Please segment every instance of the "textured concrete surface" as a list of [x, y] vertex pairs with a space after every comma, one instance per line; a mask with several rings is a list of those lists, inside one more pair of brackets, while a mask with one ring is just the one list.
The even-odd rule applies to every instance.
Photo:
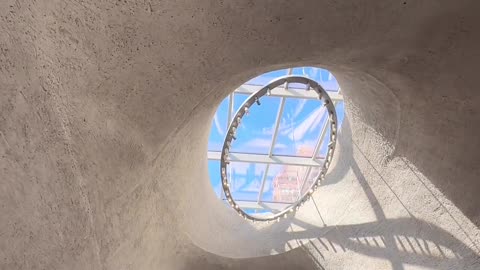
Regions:
[[[4, 0], [0, 5], [0, 269], [479, 269], [480, 177], [480, 95], [478, 91], [478, 66], [480, 62], [479, 1], [295, 1], [110, 1], [38, 1]], [[250, 78], [269, 70], [300, 65], [313, 65], [329, 68], [339, 80], [346, 97], [347, 119], [343, 127], [335, 165], [315, 198], [293, 217], [271, 226], [246, 224], [217, 200], [210, 186], [207, 172], [206, 149], [211, 119], [219, 102], [239, 85]]]

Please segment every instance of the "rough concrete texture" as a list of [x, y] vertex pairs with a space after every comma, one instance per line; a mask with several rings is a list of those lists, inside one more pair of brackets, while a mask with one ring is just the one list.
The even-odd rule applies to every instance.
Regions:
[[[5, 0], [0, 2], [0, 217], [0, 269], [479, 269], [480, 179], [480, 95], [478, 91], [478, 72], [480, 60], [480, 1], [394, 1], [374, 0], [352, 1], [138, 1], [128, 0], [40, 1]], [[314, 199], [291, 218], [270, 226], [247, 224], [216, 199], [209, 183], [206, 155], [209, 127], [217, 104], [245, 80], [270, 70], [307, 64], [330, 69], [338, 79], [346, 96], [347, 112], [335, 164]]]

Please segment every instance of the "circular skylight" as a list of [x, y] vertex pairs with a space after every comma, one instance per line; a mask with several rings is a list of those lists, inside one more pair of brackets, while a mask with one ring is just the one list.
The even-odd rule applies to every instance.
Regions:
[[337, 132], [343, 119], [343, 101], [336, 79], [327, 71], [319, 68], [303, 67], [269, 72], [251, 80], [237, 89], [221, 103], [214, 118], [209, 143], [209, 171], [212, 184], [219, 198], [234, 209], [247, 220], [258, 221], [276, 220], [293, 212], [303, 204], [320, 184], [328, 169], [334, 153]]

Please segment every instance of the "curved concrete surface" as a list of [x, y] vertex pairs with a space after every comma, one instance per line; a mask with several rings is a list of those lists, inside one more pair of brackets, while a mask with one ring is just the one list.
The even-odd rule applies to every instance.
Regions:
[[[0, 136], [1, 170], [0, 201], [0, 269], [479, 269], [479, 264], [479, 148], [480, 99], [477, 71], [480, 60], [479, 3], [473, 0], [442, 3], [435, 1], [296, 1], [263, 1], [180, 2], [148, 1], [14, 1], [0, 2]], [[217, 105], [231, 91], [248, 79], [269, 70], [300, 65], [313, 65], [327, 68], [335, 74], [345, 95], [347, 111], [335, 164], [321, 189], [295, 216], [270, 226], [246, 223], [216, 199], [208, 179], [206, 155], [209, 126]]]

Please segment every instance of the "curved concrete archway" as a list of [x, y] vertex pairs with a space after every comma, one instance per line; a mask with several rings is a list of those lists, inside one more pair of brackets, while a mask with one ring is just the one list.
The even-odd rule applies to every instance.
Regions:
[[[477, 269], [479, 262], [478, 163], [480, 108], [476, 71], [480, 61], [477, 11], [480, 7], [477, 1], [458, 1], [450, 3], [395, 1], [344, 1], [258, 2], [69, 1], [14, 1], [1, 2], [0, 69], [0, 154], [1, 177], [0, 194], [0, 268], [13, 269], [246, 269], [416, 269]], [[249, 78], [266, 71], [294, 65], [313, 65], [326, 67], [336, 75], [346, 96], [347, 115], [340, 139], [340, 154], [325, 183], [311, 202], [294, 217], [268, 227], [260, 227], [245, 223], [216, 199], [208, 181], [206, 151], [209, 127], [216, 105], [230, 92]]]

